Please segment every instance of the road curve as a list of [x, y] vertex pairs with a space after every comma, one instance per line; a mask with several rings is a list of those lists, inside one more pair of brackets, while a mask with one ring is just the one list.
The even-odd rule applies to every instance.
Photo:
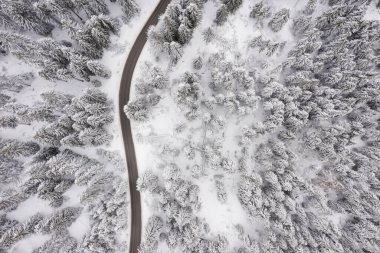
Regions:
[[140, 32], [130, 51], [124, 67], [120, 85], [119, 96], [119, 107], [120, 121], [126, 158], [127, 160], [129, 182], [131, 205], [131, 222], [129, 253], [137, 253], [141, 240], [141, 203], [140, 194], [136, 188], [136, 183], [138, 176], [138, 172], [134, 146], [131, 129], [131, 125], [129, 120], [126, 116], [123, 109], [124, 105], [128, 103], [130, 96], [130, 91], [132, 78], [135, 67], [141, 52], [147, 40], [147, 31], [150, 26], [156, 24], [160, 15], [165, 12], [167, 6], [170, 2], [170, 0], [161, 0], [153, 12]]

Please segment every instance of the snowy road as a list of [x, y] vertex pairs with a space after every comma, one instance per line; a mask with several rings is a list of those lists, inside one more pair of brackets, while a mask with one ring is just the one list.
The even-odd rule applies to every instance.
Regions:
[[129, 253], [137, 253], [141, 238], [141, 203], [140, 194], [136, 188], [136, 183], [138, 176], [138, 172], [134, 146], [131, 129], [131, 125], [123, 110], [124, 105], [129, 101], [131, 84], [133, 73], [140, 54], [147, 40], [147, 31], [150, 26], [156, 24], [160, 15], [165, 12], [167, 6], [170, 2], [170, 0], [161, 0], [139, 34], [131, 49], [125, 64], [120, 85], [119, 96], [119, 106], [120, 120], [122, 131], [125, 153], [127, 160], [129, 183], [131, 203], [131, 222]]

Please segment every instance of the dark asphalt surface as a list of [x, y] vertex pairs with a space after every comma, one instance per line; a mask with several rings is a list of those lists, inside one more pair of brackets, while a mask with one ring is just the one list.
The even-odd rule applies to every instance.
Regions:
[[170, 2], [170, 0], [161, 0], [148, 20], [142, 29], [131, 49], [126, 62], [124, 68], [120, 85], [119, 96], [119, 106], [120, 120], [125, 151], [127, 161], [130, 193], [131, 205], [131, 222], [129, 253], [137, 253], [141, 240], [141, 223], [141, 203], [140, 194], [136, 188], [136, 183], [138, 176], [138, 171], [133, 140], [132, 138], [131, 125], [129, 120], [126, 116], [123, 109], [124, 105], [128, 103], [130, 95], [130, 90], [133, 73], [140, 54], [147, 40], [147, 30], [151, 25], [155, 25], [158, 21], [159, 16], [165, 12], [167, 6]]

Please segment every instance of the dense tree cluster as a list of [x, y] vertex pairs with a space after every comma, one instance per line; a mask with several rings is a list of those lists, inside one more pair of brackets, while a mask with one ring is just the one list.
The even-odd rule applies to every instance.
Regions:
[[[48, 80], [61, 80], [66, 81], [73, 78], [89, 81], [91, 76], [110, 77], [110, 72], [103, 65], [93, 59], [102, 57], [103, 49], [110, 45], [110, 34], [118, 34], [119, 23], [117, 19], [109, 17], [109, 4], [102, 0], [91, 1], [87, 0], [79, 1], [66, 0], [62, 1], [54, 0], [19, 1], [3, 0], [0, 4], [0, 25], [7, 30], [0, 33], [0, 48], [3, 53], [9, 52], [21, 60], [36, 67], [40, 70], [39, 75]], [[45, 37], [40, 39], [34, 39], [18, 32], [27, 31], [33, 31], [40, 35], [45, 36], [51, 35], [54, 28], [66, 32], [73, 41], [59, 41], [54, 38]], [[138, 8], [134, 0], [117, 0], [124, 10], [126, 18], [130, 18], [138, 12]]]
[[[20, 202], [33, 195], [48, 200], [53, 207], [61, 206], [66, 198], [62, 195], [74, 184], [88, 187], [81, 195], [81, 203], [87, 207], [90, 215], [91, 229], [80, 243], [70, 237], [65, 229], [81, 214], [82, 207], [66, 207], [49, 216], [45, 217], [39, 214], [25, 223], [7, 230], [1, 239], [5, 247], [9, 247], [23, 237], [33, 233], [54, 233], [52, 238], [39, 248], [35, 252], [58, 252], [56, 247], [65, 242], [63, 248], [67, 248], [68, 252], [78, 252], [74, 250], [85, 252], [98, 252], [104, 250], [108, 252], [115, 252], [121, 242], [115, 234], [119, 231], [126, 228], [127, 222], [127, 210], [126, 206], [127, 196], [127, 185], [119, 176], [107, 171], [104, 165], [98, 161], [76, 153], [68, 149], [60, 151], [56, 148], [43, 148], [33, 157], [33, 161], [29, 164], [26, 170], [27, 178], [22, 180], [19, 190], [12, 191], [0, 197], [0, 210], [14, 210]], [[29, 230], [28, 224], [33, 221]], [[7, 224], [12, 221], [3, 221]]]
[[162, 165], [164, 171], [163, 182], [149, 170], [140, 177], [137, 184], [140, 191], [150, 193], [158, 196], [160, 210], [164, 215], [163, 219], [154, 216], [150, 218], [145, 229], [145, 238], [140, 248], [141, 252], [152, 253], [156, 251], [157, 247], [158, 236], [164, 240], [170, 250], [178, 249], [184, 252], [224, 252], [228, 243], [226, 238], [221, 236], [214, 239], [207, 237], [208, 225], [195, 215], [200, 206], [199, 197], [199, 187], [182, 178], [180, 168], [175, 164]]
[[91, 220], [91, 229], [84, 237], [79, 248], [80, 252], [90, 253], [93, 252], [115, 252], [126, 251], [128, 238], [119, 238], [118, 235], [121, 231], [127, 229], [128, 210], [127, 205], [128, 192], [127, 191], [128, 187], [127, 183], [117, 176], [109, 174], [105, 174], [101, 177], [95, 177], [92, 181], [90, 186], [86, 192], [82, 195], [81, 201], [89, 202], [89, 209]]
[[[50, 235], [49, 239], [36, 249], [31, 249], [34, 253], [61, 252], [119, 252], [127, 249], [126, 239], [119, 236], [127, 230], [127, 187], [125, 179], [119, 176], [125, 171], [123, 159], [116, 153], [103, 149], [99, 150], [89, 158], [82, 154], [88, 151], [77, 147], [76, 152], [66, 148], [69, 146], [86, 147], [107, 144], [113, 139], [106, 126], [113, 121], [112, 105], [106, 94], [96, 89], [87, 89], [81, 94], [74, 96], [54, 91], [46, 91], [41, 94], [39, 102], [36, 98], [35, 90], [39, 90], [46, 82], [35, 87], [36, 73], [42, 78], [52, 82], [77, 80], [89, 84], [101, 85], [101, 79], [111, 77], [111, 71], [100, 62], [104, 50], [112, 45], [111, 36], [118, 35], [121, 22], [127, 22], [140, 10], [135, 0], [0, 0], [0, 57], [3, 63], [0, 85], [0, 127], [4, 132], [0, 139], [0, 252], [13, 252], [23, 240], [33, 235]], [[35, 198], [46, 201], [51, 207], [46, 212], [33, 215], [20, 222], [10, 219], [6, 214], [21, 207], [24, 202]], [[78, 219], [89, 219], [91, 228], [80, 241], [69, 232], [68, 227]], [[161, 80], [157, 77], [151, 87], [158, 88], [166, 82], [163, 75]], [[68, 193], [73, 188], [83, 192], [78, 200]], [[34, 135], [34, 141], [27, 135], [31, 129], [38, 129]], [[25, 69], [11, 75], [20, 66]], [[9, 139], [8, 132], [12, 137], [17, 135], [19, 139]], [[159, 70], [154, 69], [152, 76], [158, 75]], [[31, 66], [26, 67], [21, 62]]]
[[232, 14], [240, 7], [243, 2], [243, 0], [222, 0], [222, 4], [218, 9], [216, 15], [215, 23], [218, 25], [220, 25], [224, 24], [227, 20], [227, 18], [230, 13]]
[[96, 89], [88, 89], [79, 97], [73, 98], [64, 108], [64, 114], [58, 118], [55, 122], [39, 129], [34, 135], [34, 139], [41, 143], [56, 146], [64, 145], [71, 146], [93, 145], [96, 146], [109, 143], [112, 137], [104, 128], [104, 126], [112, 122], [113, 118], [109, 113], [111, 110], [111, 105], [104, 93]]
[[57, 230], [48, 241], [47, 241], [41, 246], [34, 250], [33, 253], [59, 253], [62, 251], [69, 253], [74, 253], [77, 246], [77, 241], [71, 236], [70, 235], [66, 229], [61, 229], [63, 230]]
[[[15, 75], [2, 75], [0, 82], [0, 113], [1, 111], [0, 120], [0, 128], [15, 128], [20, 123], [20, 119], [13, 114], [13, 110], [8, 111], [6, 105], [10, 105], [14, 100], [12, 97], [12, 95], [19, 92], [24, 88], [31, 85], [35, 78], [32, 72], [26, 72], [26, 73]], [[29, 112], [30, 114], [34, 114], [30, 111]], [[24, 115], [28, 113], [26, 113], [26, 111]]]
[[133, 120], [140, 121], [146, 121], [148, 118], [151, 108], [158, 104], [161, 98], [159, 95], [153, 94], [149, 94], [145, 96], [142, 96], [134, 100], [128, 102], [128, 104], [124, 106], [124, 111], [128, 118]]
[[157, 48], [159, 52], [165, 52], [169, 57], [172, 63], [176, 63], [182, 55], [182, 47], [190, 41], [193, 31], [200, 21], [202, 8], [205, 0], [176, 0], [170, 3], [161, 21], [149, 31], [149, 39], [153, 45]]
[[[264, 1], [260, 1], [259, 3], [255, 4], [251, 10], [250, 15], [250, 17], [254, 18], [261, 26], [262, 27], [264, 23], [267, 19], [271, 18], [268, 23], [268, 25], [274, 33], [275, 32], [279, 32], [287, 22], [289, 20], [290, 14], [290, 10], [285, 8], [279, 10], [272, 15], [272, 11], [270, 6]], [[313, 4], [310, 0], [305, 10], [308, 14], [312, 14]], [[315, 2], [314, 0], [314, 4], [315, 6]]]
[[267, 56], [271, 56], [275, 54], [276, 52], [281, 51], [281, 50], [285, 45], [286, 42], [274, 42], [270, 40], [265, 40], [262, 35], [255, 37], [251, 42], [249, 46], [252, 48], [258, 48], [259, 50], [259, 52], [261, 52], [265, 51], [265, 53]]
[[127, 105], [123, 108], [128, 118], [138, 121], [146, 121], [152, 108], [160, 102], [161, 96], [156, 94], [161, 90], [167, 87], [169, 82], [167, 74], [162, 71], [159, 67], [155, 66], [151, 63], [145, 62], [142, 68], [144, 75], [143, 77], [137, 79], [135, 83], [136, 89], [138, 96], [134, 99], [129, 101]]
[[185, 114], [188, 119], [193, 119], [198, 117], [198, 111], [200, 107], [201, 97], [201, 92], [200, 88], [199, 77], [197, 74], [187, 72], [182, 75], [181, 82], [177, 85], [178, 87], [176, 95], [177, 103], [185, 108]]
[[157, 216], [153, 216], [151, 217], [150, 217], [145, 227], [144, 235], [145, 239], [141, 244], [139, 248], [139, 253], [153, 253], [157, 250], [157, 246], [160, 233], [161, 230], [163, 226], [163, 223], [161, 219]]
[[212, 54], [209, 58], [209, 65], [211, 73], [211, 82], [208, 84], [212, 91], [212, 95], [204, 100], [204, 103], [206, 107], [212, 110], [221, 107], [229, 113], [236, 113], [240, 115], [247, 115], [253, 112], [257, 105], [258, 98], [255, 91], [255, 81], [244, 67], [237, 65], [230, 61], [226, 60], [224, 53], [218, 53], [216, 54]]
[[[282, 66], [281, 78], [277, 79], [273, 76], [259, 75], [257, 79], [266, 115], [265, 120], [244, 129], [240, 141], [245, 151], [258, 137], [269, 133], [277, 135], [282, 141], [270, 139], [268, 143], [258, 145], [255, 149], [255, 163], [259, 170], [254, 170], [248, 165], [249, 157], [247, 153], [241, 158], [239, 167], [242, 173], [239, 191], [239, 199], [250, 215], [263, 221], [266, 227], [255, 240], [248, 235], [241, 236], [244, 245], [241, 252], [377, 252], [380, 248], [380, 243], [376, 238], [380, 231], [378, 225], [379, 187], [380, 183], [378, 174], [380, 154], [379, 141], [379, 92], [378, 67], [375, 60], [378, 56], [377, 43], [379, 36], [379, 23], [363, 18], [368, 6], [366, 1], [344, 1], [330, 1], [330, 7], [314, 20], [309, 16], [314, 12], [316, 1], [309, 1], [300, 15], [294, 22], [294, 30], [300, 38], [295, 46], [288, 54], [288, 58]], [[296, 142], [303, 146], [304, 152], [300, 152], [301, 159], [311, 159], [310, 151], [320, 165], [308, 165], [304, 168], [310, 176], [312, 180], [304, 180], [296, 169], [298, 163], [295, 155], [291, 150]], [[347, 217], [339, 222], [333, 222], [332, 217]]]
[[[89, 81], [91, 76], [110, 77], [110, 71], [103, 66], [99, 61], [93, 60], [76, 49], [67, 46], [50, 38], [44, 38], [36, 40], [30, 38], [24, 35], [7, 32], [2, 32], [0, 35], [0, 42], [3, 48], [4, 48], [21, 60], [36, 67], [40, 70], [39, 75], [48, 80], [61, 80], [65, 81], [74, 78], [81, 80]], [[99, 49], [94, 49], [95, 51]]]
[[[253, 171], [248, 168], [244, 171], [245, 176], [242, 177], [239, 188], [239, 197], [242, 204], [248, 211], [251, 216], [261, 218], [267, 232], [262, 235], [258, 243], [254, 243], [257, 252], [284, 252], [288, 251], [313, 252], [349, 252], [343, 250], [344, 246], [340, 242], [342, 234], [341, 229], [329, 219], [330, 211], [327, 205], [327, 199], [322, 191], [317, 187], [313, 186], [298, 176], [294, 167], [296, 155], [287, 149], [284, 143], [278, 140], [271, 140], [266, 144], [259, 145], [256, 151], [256, 161], [261, 168], [259, 172]], [[245, 168], [243, 161], [242, 166]]]
[[0, 117], [0, 127], [7, 128], [16, 128], [20, 124], [29, 125], [33, 122], [37, 121], [41, 121], [51, 123], [57, 120], [59, 115], [64, 111], [65, 106], [71, 102], [72, 96], [65, 94], [59, 93], [52, 91], [42, 92], [41, 97], [44, 103], [35, 103], [34, 105], [30, 106], [10, 101], [4, 104], [0, 110], [5, 113]]
[[56, 212], [52, 216], [44, 217], [39, 213], [33, 216], [23, 223], [20, 223], [12, 227], [5, 232], [0, 239], [0, 245], [6, 249], [19, 240], [33, 233], [41, 233], [45, 234], [55, 230], [59, 230], [67, 228], [78, 216], [82, 208], [67, 207]]
[[[200, 76], [195, 73], [185, 72], [177, 85], [176, 98], [178, 105], [184, 109], [185, 115], [190, 121], [199, 117], [201, 108], [204, 107], [212, 111], [218, 111], [221, 107], [227, 112], [231, 114], [236, 112], [240, 115], [246, 115], [252, 113], [256, 107], [258, 98], [256, 95], [254, 87], [255, 81], [244, 68], [239, 66], [235, 66], [232, 62], [226, 60], [224, 54], [217, 53], [210, 56], [208, 62], [208, 66], [211, 72], [211, 81], [208, 86], [212, 91], [211, 96], [207, 97], [204, 94], [206, 89], [202, 89]], [[214, 117], [213, 121], [218, 120], [219, 124], [223, 124], [218, 117]], [[206, 116], [206, 113], [203, 117], [209, 117], [214, 115]]]
[[250, 15], [250, 17], [255, 19], [262, 25], [263, 25], [263, 21], [271, 16], [271, 11], [269, 6], [264, 3], [264, 1], [260, 1], [259, 3], [255, 4], [251, 10]]
[[7, 184], [16, 181], [22, 172], [24, 167], [20, 158], [29, 157], [35, 154], [39, 151], [40, 147], [37, 143], [31, 142], [23, 142], [13, 139], [0, 139], [0, 177], [2, 184]]
[[[183, 233], [189, 224], [196, 223], [197, 202], [195, 206], [187, 202], [195, 199], [196, 193], [182, 187], [196, 188], [196, 179], [207, 176], [215, 185], [216, 197], [221, 203], [229, 201], [221, 173], [230, 173], [240, 178], [237, 191], [241, 205], [253, 221], [248, 233], [238, 228], [241, 247], [236, 252], [336, 252], [375, 253], [380, 251], [379, 233], [380, 181], [379, 167], [380, 155], [380, 137], [379, 24], [367, 10], [375, 5], [370, 1], [352, 1], [348, 0], [328, 1], [307, 0], [295, 11], [286, 8], [278, 9], [269, 1], [255, 1], [250, 13], [261, 34], [246, 41], [248, 50], [243, 53], [230, 50], [224, 45], [215, 45], [209, 52], [205, 49], [181, 66], [185, 68], [181, 77], [172, 81], [171, 97], [188, 119], [173, 130], [180, 136], [175, 145], [170, 142], [160, 143], [165, 152], [159, 153], [164, 163], [156, 166], [162, 176], [149, 169], [138, 181], [138, 190], [155, 197], [161, 208], [148, 222], [140, 252], [155, 252], [159, 241], [165, 241], [171, 250], [179, 249], [184, 252], [227, 252], [227, 241], [222, 237], [210, 241], [202, 230]], [[226, 30], [212, 26], [205, 29], [202, 34], [206, 47]], [[217, 23], [222, 24], [233, 10], [225, 0], [217, 12]], [[237, 143], [233, 143], [225, 134], [228, 124], [237, 124], [227, 130], [239, 131]], [[187, 201], [180, 200], [177, 191], [188, 191]], [[186, 173], [194, 178], [188, 183], [180, 176]], [[188, 243], [195, 241], [198, 246], [194, 248]], [[240, 1], [231, 1], [238, 8]]]
[[124, 166], [124, 161], [121, 155], [116, 151], [110, 151], [100, 148], [101, 149], [97, 149], [97, 155], [103, 159], [104, 159], [112, 164], [113, 168], [117, 171], [122, 171], [123, 173], [125, 169]]
[[276, 32], [280, 31], [285, 24], [289, 19], [290, 14], [290, 10], [285, 8], [284, 8], [275, 13], [274, 13], [272, 18], [269, 22], [268, 24], [271, 29], [275, 32]]
[[[244, 136], [254, 135], [259, 132], [264, 133], [268, 131], [272, 132], [280, 126], [284, 125], [288, 129], [281, 133], [282, 138], [293, 138], [296, 131], [300, 129], [310, 120], [315, 121], [326, 120], [347, 115], [353, 110], [374, 110], [378, 109], [379, 91], [379, 83], [371, 70], [376, 66], [371, 59], [375, 57], [372, 45], [378, 36], [378, 29], [373, 21], [366, 21], [361, 18], [366, 7], [356, 5], [352, 6], [336, 6], [318, 18], [316, 25], [313, 29], [305, 33], [295, 47], [289, 52], [289, 56], [284, 64], [285, 84], [269, 78], [262, 78], [258, 81], [263, 85], [261, 96], [265, 98], [264, 109], [269, 113], [263, 127], [257, 126], [247, 130]], [[333, 22], [333, 16], [338, 16], [346, 21], [342, 24], [352, 25], [345, 30], [337, 31], [331, 34], [337, 25], [331, 25], [327, 22]], [[333, 40], [326, 40], [327, 37], [336, 38]], [[352, 38], [353, 33], [356, 37]]]

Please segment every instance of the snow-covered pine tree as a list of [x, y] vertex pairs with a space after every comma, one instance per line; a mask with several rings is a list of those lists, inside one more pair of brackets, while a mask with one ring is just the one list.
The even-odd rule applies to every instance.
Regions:
[[197, 111], [200, 105], [201, 94], [200, 90], [199, 81], [199, 75], [198, 77], [197, 74], [187, 72], [182, 75], [181, 82], [178, 86], [176, 97], [177, 101], [177, 103], [184, 106], [188, 110], [185, 112], [186, 116], [190, 119], [196, 117]]
[[104, 1], [104, 0], [79, 0], [73, 1], [74, 4], [76, 9], [80, 11], [84, 11], [86, 14], [88, 18], [101, 14], [109, 14], [109, 10], [108, 7]]
[[136, 0], [114, 0], [112, 1], [117, 1], [122, 7], [124, 13], [125, 13], [127, 20], [128, 20], [134, 16], [139, 10], [138, 6], [135, 1]]
[[117, 33], [119, 29], [119, 24], [116, 20], [112, 19], [109, 17], [102, 14], [101, 15], [95, 16], [95, 15], [86, 21], [84, 29], [86, 29], [91, 36], [95, 39], [96, 43], [100, 45], [103, 49], [109, 46], [110, 42], [110, 33], [112, 33], [117, 34]]
[[40, 147], [37, 143], [33, 142], [24, 142], [18, 141], [14, 139], [0, 139], [0, 155], [6, 157], [11, 158], [15, 158], [23, 156], [30, 156], [35, 154], [39, 151]]
[[78, 243], [76, 239], [70, 235], [68, 231], [66, 230], [57, 230], [52, 236], [52, 237], [41, 246], [34, 250], [33, 253], [59, 253], [63, 251], [69, 253], [73, 253], [76, 251]]
[[212, 28], [210, 27], [206, 28], [202, 33], [203, 37], [203, 39], [206, 43], [210, 43], [215, 37], [215, 34]]
[[12, 115], [3, 115], [5, 116], [0, 116], [0, 128], [16, 128], [19, 122], [17, 118], [18, 117], [16, 117]]
[[272, 18], [269, 22], [268, 24], [271, 29], [275, 32], [279, 32], [288, 20], [290, 16], [290, 10], [285, 8], [284, 8], [275, 13], [274, 14]]
[[124, 110], [128, 118], [133, 120], [140, 121], [144, 121], [148, 119], [149, 113], [152, 107], [153, 107], [159, 103], [161, 97], [158, 95], [152, 94], [148, 94], [136, 99], [136, 100], [129, 101], [127, 105], [125, 105]]
[[157, 49], [157, 53], [163, 51], [170, 56], [172, 63], [176, 64], [178, 60], [182, 55], [182, 46], [187, 43], [188, 43], [192, 35], [194, 29], [200, 21], [200, 10], [203, 6], [203, 1], [192, 0], [186, 1], [181, 1], [177, 0], [169, 4], [163, 18], [156, 27], [153, 27], [149, 30], [148, 35], [149, 39]]
[[72, 97], [73, 96], [65, 94], [52, 90], [51, 91], [47, 91], [40, 94], [41, 97], [46, 105], [47, 106], [57, 111], [63, 111], [65, 106], [69, 104], [70, 104]]
[[20, 1], [9, 1], [3, 0], [5, 1], [1, 1], [0, 6], [1, 6], [0, 11], [3, 22], [6, 26], [10, 26], [9, 19], [11, 19], [13, 24], [17, 25], [20, 29], [25, 30], [31, 30], [45, 36], [51, 33], [54, 27], [54, 26], [40, 19], [39, 17], [30, 4]]
[[270, 11], [270, 7], [264, 4], [264, 1], [260, 1], [258, 4], [254, 5], [250, 13], [250, 17], [251, 17], [258, 20], [258, 21], [261, 25], [263, 24], [263, 20], [270, 17], [271, 13]]
[[142, 253], [154, 253], [157, 249], [158, 242], [158, 238], [160, 231], [163, 226], [163, 223], [161, 219], [157, 216], [153, 216], [149, 218], [144, 231], [144, 239], [139, 248], [139, 252]]
[[127, 211], [127, 199], [128, 193], [127, 191], [128, 187], [126, 183], [118, 177], [114, 177], [108, 187], [103, 187], [96, 194], [96, 185], [90, 185], [88, 189], [88, 193], [94, 190], [95, 195], [93, 197], [94, 199], [89, 206], [89, 209], [91, 229], [84, 237], [81, 244], [78, 248], [81, 252], [90, 253], [95, 251], [100, 252], [106, 250], [110, 252], [121, 250], [125, 251], [126, 238], [118, 238], [116, 235], [126, 229], [128, 216]]
[[227, 6], [224, 4], [217, 10], [216, 14], [215, 23], [218, 25], [223, 25], [227, 20], [229, 14], [229, 10]]
[[0, 244], [4, 247], [8, 248], [18, 241], [27, 236], [35, 232], [36, 230], [36, 226], [43, 220], [43, 216], [39, 213], [34, 215], [24, 222], [18, 224], [13, 227], [12, 227], [6, 231], [5, 232], [0, 239]]
[[222, 0], [224, 4], [225, 4], [228, 9], [230, 13], [233, 13], [242, 5], [243, 1], [244, 0]]
[[49, 217], [46, 217], [39, 221], [36, 225], [36, 231], [43, 233], [49, 233], [65, 229], [73, 223], [77, 218], [83, 209], [79, 207], [66, 207], [66, 208], [59, 210], [54, 213]]
[[32, 72], [26, 72], [26, 73], [15, 75], [7, 75], [9, 76], [3, 75], [1, 77], [0, 84], [0, 88], [2, 91], [6, 90], [14, 92], [20, 92], [24, 87], [29, 86], [30, 86], [32, 81], [36, 78], [35, 77]]
[[149, 171], [145, 171], [142, 176], [138, 178], [137, 183], [137, 189], [142, 192], [145, 191], [151, 192], [152, 193], [156, 191], [158, 186], [158, 177], [148, 170]]
[[317, 0], [308, 0], [308, 1], [304, 10], [303, 11], [304, 14], [308, 15], [312, 15], [316, 7]]
[[193, 68], [197, 70], [200, 70], [202, 68], [203, 64], [203, 62], [202, 57], [199, 56], [193, 60]]
[[227, 194], [224, 183], [223, 184], [222, 178], [215, 179], [215, 183], [217, 194], [217, 198], [220, 202], [224, 203], [225, 202], [227, 198]]

